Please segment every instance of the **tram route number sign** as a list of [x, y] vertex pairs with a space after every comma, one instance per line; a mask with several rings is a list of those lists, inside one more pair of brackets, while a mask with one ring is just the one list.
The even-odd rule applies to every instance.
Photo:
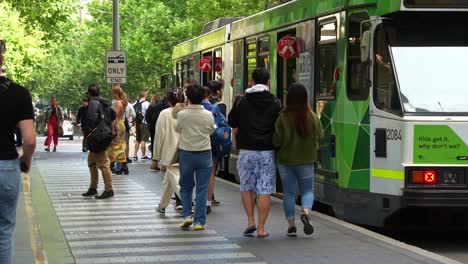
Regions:
[[127, 82], [127, 68], [126, 51], [107, 51], [106, 56], [106, 79], [108, 84], [123, 84]]
[[199, 68], [204, 72], [208, 72], [212, 70], [212, 58], [208, 56], [204, 56], [206, 57], [201, 58], [199, 62]]
[[297, 42], [295, 38], [290, 36], [287, 36], [282, 38], [278, 41], [277, 48], [278, 54], [282, 57], [286, 59], [296, 56], [297, 56], [298, 49], [297, 46]]

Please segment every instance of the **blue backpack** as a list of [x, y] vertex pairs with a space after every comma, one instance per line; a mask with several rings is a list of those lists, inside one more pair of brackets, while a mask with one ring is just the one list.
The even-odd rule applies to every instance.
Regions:
[[211, 136], [211, 143], [213, 152], [217, 159], [221, 159], [230, 153], [232, 149], [231, 129], [223, 114], [221, 112], [218, 106], [213, 105], [209, 110], [213, 113], [214, 120], [216, 127], [215, 132]]

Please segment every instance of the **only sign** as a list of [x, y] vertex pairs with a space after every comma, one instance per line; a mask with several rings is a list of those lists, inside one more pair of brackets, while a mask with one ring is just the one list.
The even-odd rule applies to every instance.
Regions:
[[298, 48], [297, 47], [297, 43], [295, 38], [290, 36], [286, 36], [279, 40], [278, 44], [277, 45], [278, 54], [282, 57], [286, 59], [296, 56]]
[[199, 65], [200, 69], [204, 72], [208, 72], [212, 70], [212, 58], [208, 56], [201, 58], [200, 62], [199, 60]]

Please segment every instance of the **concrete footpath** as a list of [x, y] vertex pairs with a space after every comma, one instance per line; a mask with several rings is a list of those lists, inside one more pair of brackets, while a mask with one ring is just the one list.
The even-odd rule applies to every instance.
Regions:
[[[348, 263], [396, 263], [459, 263], [450, 259], [385, 237], [361, 228], [315, 212], [311, 217], [316, 231], [311, 237], [302, 234], [302, 224], [298, 221], [298, 237], [290, 238], [285, 235], [287, 225], [284, 219], [281, 201], [274, 200], [266, 228], [271, 234], [268, 238], [244, 237], [240, 234], [247, 223], [241, 203], [238, 186], [221, 180], [216, 182], [216, 197], [222, 205], [215, 207], [207, 219], [207, 230], [201, 232], [181, 231], [177, 228], [181, 220], [171, 204], [164, 217], [153, 210], [159, 199], [163, 177], [161, 173], [148, 170], [151, 162], [138, 162], [130, 165], [130, 176], [113, 176], [115, 197], [104, 201], [82, 198], [80, 194], [87, 189], [89, 181], [85, 154], [80, 153], [79, 143], [63, 147], [59, 153], [38, 152], [34, 170], [30, 174], [34, 213], [39, 235], [31, 240], [30, 223], [22, 223], [19, 218], [25, 218], [24, 208], [18, 210], [18, 225], [16, 237], [15, 263], [28, 263], [42, 251], [48, 262], [35, 263]], [[31, 245], [40, 245], [34, 251]], [[102, 191], [102, 179], [100, 179], [100, 191]]]

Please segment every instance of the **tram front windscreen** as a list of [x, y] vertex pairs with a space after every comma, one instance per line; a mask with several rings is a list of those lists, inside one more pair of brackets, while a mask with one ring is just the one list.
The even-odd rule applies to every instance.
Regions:
[[468, 27], [459, 21], [466, 21], [468, 12], [441, 12], [402, 12], [394, 14], [388, 20], [384, 20], [384, 29], [390, 55], [392, 61], [394, 77], [399, 89], [401, 105], [405, 113], [412, 114], [435, 115], [468, 114]]
[[401, 94], [401, 101], [405, 112], [410, 113], [468, 113], [468, 47], [391, 47], [395, 70]]

